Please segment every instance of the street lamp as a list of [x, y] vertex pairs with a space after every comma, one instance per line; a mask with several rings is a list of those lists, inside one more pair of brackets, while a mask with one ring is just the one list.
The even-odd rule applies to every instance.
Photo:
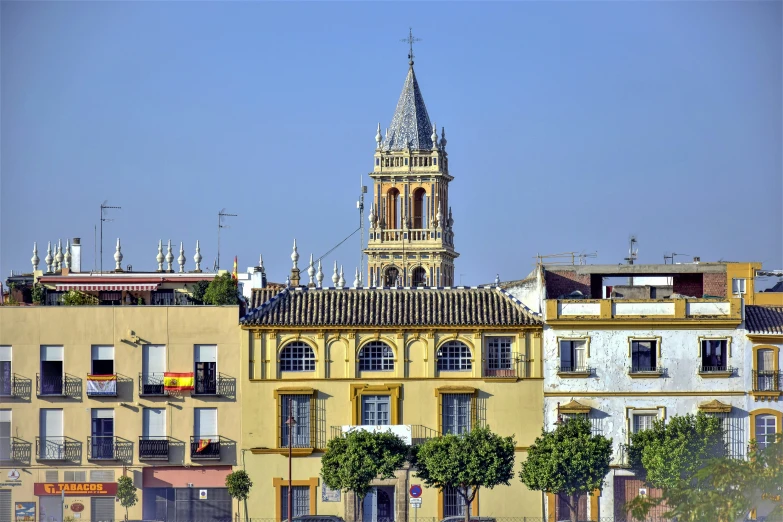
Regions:
[[563, 424], [563, 418], [561, 413], [560, 412], [560, 402], [558, 402], [557, 405], [557, 418], [555, 422], [555, 426], [559, 426]]
[[293, 416], [292, 402], [292, 398], [288, 398], [288, 404], [289, 416], [285, 423], [288, 427], [288, 459], [289, 469], [288, 492], [287, 504], [288, 514], [288, 521], [292, 522], [293, 518], [292, 511], [292, 498], [293, 494], [292, 485], [292, 435], [296, 422]]

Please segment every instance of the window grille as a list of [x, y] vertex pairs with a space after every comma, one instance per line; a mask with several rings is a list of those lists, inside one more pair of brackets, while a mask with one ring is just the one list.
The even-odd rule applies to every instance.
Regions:
[[90, 482], [113, 482], [115, 479], [115, 472], [112, 470], [90, 470]]
[[464, 516], [465, 512], [466, 504], [463, 496], [458, 492], [456, 488], [448, 487], [443, 490], [443, 517], [456, 516]]
[[508, 370], [512, 369], [511, 360], [511, 346], [512, 342], [510, 337], [494, 337], [487, 340], [487, 368], [490, 370]]
[[731, 412], [723, 413], [710, 413], [709, 415], [714, 416], [720, 419], [722, 425], [724, 440], [726, 447], [727, 456], [731, 458], [735, 458], [739, 459], [744, 458], [746, 446], [745, 440], [744, 425], [743, 419], [739, 417], [731, 415]]
[[280, 357], [280, 371], [296, 371], [300, 372], [305, 371], [315, 371], [315, 356], [311, 347], [303, 342], [298, 341], [289, 343], [281, 350]]
[[64, 482], [86, 482], [87, 480], [86, 475], [86, 471], [67, 471], [62, 472], [64, 473]]
[[470, 431], [471, 427], [472, 413], [472, 394], [444, 394], [441, 396], [442, 406], [442, 434], [462, 434]]
[[281, 413], [280, 424], [281, 429], [280, 434], [280, 442], [279, 447], [287, 447], [289, 439], [289, 426], [286, 422], [292, 409], [293, 417], [296, 422], [292, 435], [291, 443], [292, 447], [305, 448], [311, 447], [311, 395], [285, 395], [280, 397], [280, 409]]
[[464, 371], [472, 369], [472, 355], [469, 347], [464, 342], [456, 341], [450, 341], [441, 346], [437, 354], [437, 367], [439, 371]]
[[58, 471], [56, 470], [46, 470], [45, 473], [45, 480], [48, 482], [58, 482]]
[[[309, 496], [310, 490], [308, 486], [293, 486], [292, 505], [293, 517], [305, 516], [310, 514], [310, 510], [309, 506], [310, 502]], [[288, 486], [281, 486], [281, 520], [288, 520]]]
[[359, 353], [359, 362], [360, 370], [367, 371], [394, 371], [394, 354], [391, 348], [385, 343], [381, 341], [374, 341], [365, 345]]

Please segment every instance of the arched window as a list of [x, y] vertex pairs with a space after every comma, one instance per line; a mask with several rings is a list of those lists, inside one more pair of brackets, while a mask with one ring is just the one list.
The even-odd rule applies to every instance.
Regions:
[[386, 269], [385, 273], [384, 282], [384, 286], [389, 287], [397, 287], [399, 282], [398, 280], [399, 274], [399, 270], [393, 266]]
[[440, 371], [464, 371], [472, 369], [471, 352], [469, 347], [464, 343], [455, 340], [446, 343], [440, 347], [437, 353], [437, 369]]
[[426, 273], [425, 269], [421, 267], [418, 267], [413, 270], [412, 275], [412, 286], [416, 287], [421, 286], [426, 286]]
[[386, 225], [389, 229], [395, 230], [400, 228], [400, 218], [401, 214], [400, 209], [401, 200], [399, 190], [395, 188], [390, 188], [386, 195], [386, 208], [387, 212]]
[[280, 371], [302, 372], [305, 371], [315, 371], [315, 357], [312, 349], [308, 344], [299, 341], [289, 343], [283, 347], [280, 353]]
[[426, 192], [423, 188], [417, 188], [413, 193], [413, 229], [422, 229], [427, 228], [427, 212], [428, 204]]
[[766, 414], [755, 416], [755, 437], [757, 441], [759, 449], [765, 449], [770, 444], [775, 441], [776, 433], [776, 418], [774, 415]]
[[394, 371], [394, 356], [393, 351], [389, 345], [381, 341], [372, 341], [364, 346], [359, 353], [359, 369], [365, 371]]

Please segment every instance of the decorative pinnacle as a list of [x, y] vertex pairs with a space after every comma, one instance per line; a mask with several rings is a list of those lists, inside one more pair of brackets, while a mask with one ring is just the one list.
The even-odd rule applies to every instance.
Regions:
[[299, 255], [297, 249], [296, 239], [294, 239], [293, 247], [293, 251], [291, 255], [291, 259], [293, 263], [292, 269], [298, 269], [297, 264], [299, 257]]
[[199, 240], [197, 240], [196, 251], [195, 255], [194, 256], [194, 261], [196, 266], [195, 270], [200, 273], [200, 264], [202, 260], [202, 257], [200, 251], [200, 247]]
[[259, 267], [261, 272], [265, 272], [264, 271], [263, 257], [261, 253], [259, 256], [259, 263], [258, 267]]
[[495, 285], [499, 285], [500, 283], [500, 281], [499, 274], [496, 274], [495, 283]]
[[56, 269], [59, 270], [62, 268], [62, 265], [64, 257], [63, 255], [62, 248], [61, 240], [58, 239], [58, 243], [56, 253], [55, 255]]
[[359, 273], [358, 266], [355, 271], [355, 278], [353, 283], [353, 287], [357, 289], [360, 285], [359, 278]]
[[338, 270], [337, 263], [335, 260], [334, 265], [334, 273], [332, 277], [332, 279], [334, 287], [338, 286], [339, 279], [339, 275]]
[[442, 127], [442, 131], [440, 143], [442, 149], [445, 149], [447, 142], [445, 134], [445, 127]]
[[172, 251], [171, 241], [169, 238], [168, 242], [167, 253], [165, 257], [165, 258], [167, 265], [167, 271], [169, 272], [173, 272], [172, 266], [174, 258]]
[[45, 258], [45, 262], [47, 266], [47, 272], [52, 272], [52, 268], [51, 266], [53, 262], [53, 259], [51, 245], [51, 241], [49, 241], [47, 247], [47, 255]]
[[179, 255], [177, 259], [180, 268], [179, 271], [180, 273], [184, 273], [184, 267], [186, 259], [184, 253], [183, 243], [181, 241]]
[[309, 279], [309, 285], [307, 285], [311, 287], [314, 286], [314, 280], [315, 272], [313, 256], [312, 252], [310, 256], [309, 265], [307, 271]]
[[70, 241], [68, 238], [66, 241], [66, 248], [64, 257], [65, 259], [65, 264], [66, 268], [70, 269], [71, 267], [72, 254], [71, 253]]
[[378, 123], [377, 129], [377, 133], [375, 137], [377, 143], [379, 149], [382, 139], [380, 123]]
[[409, 28], [409, 34], [408, 38], [403, 39], [399, 40], [409, 44], [409, 55], [408, 53], [409, 64], [412, 68], [414, 62], [413, 43], [420, 41], [422, 39], [413, 37], [412, 32], [412, 28]]
[[116, 267], [115, 266], [115, 271], [121, 271], [121, 262], [123, 258], [123, 256], [121, 252], [121, 249], [120, 238], [117, 238], [116, 252], [115, 252], [114, 256]]
[[338, 288], [344, 288], [345, 284], [344, 274], [343, 270], [343, 266], [341, 264], [340, 269], [338, 285]]
[[322, 270], [321, 264], [321, 260], [319, 258], [318, 264], [317, 275], [316, 273], [317, 286], [319, 289], [322, 288], [323, 278], [324, 280], [324, 274]]
[[37, 242], [34, 242], [33, 257], [31, 258], [31, 262], [33, 266], [33, 270], [37, 272], [40, 259], [38, 255]]
[[156, 260], [158, 264], [158, 272], [162, 272], [163, 270], [163, 263], [165, 259], [163, 254], [162, 251], [162, 240], [159, 240], [158, 251], [156, 258]]

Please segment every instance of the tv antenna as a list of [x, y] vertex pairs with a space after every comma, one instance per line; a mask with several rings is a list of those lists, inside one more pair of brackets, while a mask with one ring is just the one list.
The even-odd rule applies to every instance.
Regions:
[[361, 279], [364, 268], [364, 216], [363, 212], [364, 210], [364, 196], [367, 192], [367, 186], [363, 185], [363, 181], [360, 176], [360, 184], [361, 188], [360, 193], [360, 198], [357, 202], [357, 208], [359, 211], [359, 219], [361, 232], [360, 243], [360, 255], [359, 274]]
[[669, 264], [675, 264], [675, 260], [676, 256], [686, 256], [690, 257], [690, 255], [689, 254], [677, 253], [673, 252], [669, 255], [664, 254], [664, 264], [667, 264], [667, 260], [669, 260], [672, 262]]
[[638, 248], [635, 248], [635, 246], [638, 242], [636, 235], [631, 235], [629, 238], [629, 256], [623, 259], [629, 263], [629, 265], [633, 265], [635, 261], [638, 257]]
[[225, 217], [237, 217], [238, 215], [234, 214], [226, 213], [226, 208], [224, 208], [219, 211], [218, 216], [219, 217], [218, 224], [218, 242], [217, 257], [215, 267], [216, 273], [219, 269], [220, 255], [220, 230], [223, 228], [229, 228], [231, 227], [225, 224]]
[[102, 264], [103, 258], [103, 222], [106, 221], [115, 221], [106, 217], [106, 211], [109, 209], [122, 209], [118, 206], [108, 206], [108, 200], [105, 200], [100, 207], [101, 211], [100, 218], [100, 272], [103, 272]]

